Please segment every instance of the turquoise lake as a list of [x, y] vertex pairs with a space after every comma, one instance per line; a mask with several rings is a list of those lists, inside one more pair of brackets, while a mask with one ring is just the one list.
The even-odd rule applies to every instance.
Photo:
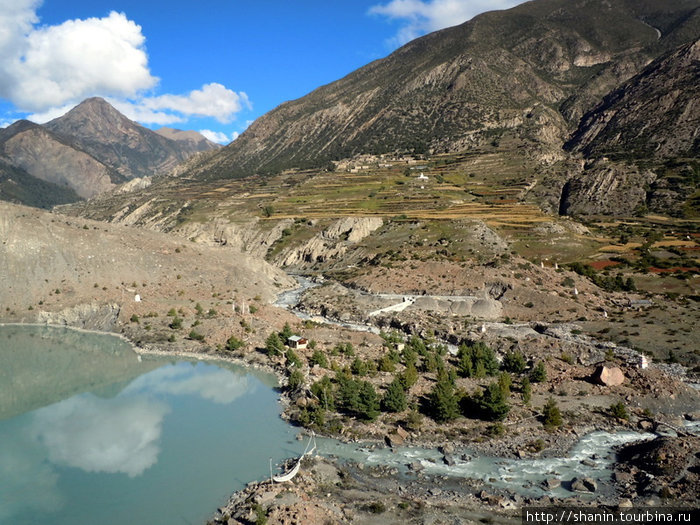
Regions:
[[126, 342], [111, 336], [50, 327], [0, 326], [0, 523], [17, 525], [41, 522], [57, 525], [203, 523], [226, 501], [231, 492], [268, 475], [270, 457], [274, 464], [303, 450], [305, 444], [296, 440], [295, 429], [281, 420], [275, 377], [228, 364], [140, 358]]

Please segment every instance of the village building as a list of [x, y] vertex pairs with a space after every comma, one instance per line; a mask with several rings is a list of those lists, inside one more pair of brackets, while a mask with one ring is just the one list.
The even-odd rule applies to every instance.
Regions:
[[292, 349], [306, 349], [308, 345], [308, 340], [302, 337], [295, 335], [288, 337], [287, 346]]

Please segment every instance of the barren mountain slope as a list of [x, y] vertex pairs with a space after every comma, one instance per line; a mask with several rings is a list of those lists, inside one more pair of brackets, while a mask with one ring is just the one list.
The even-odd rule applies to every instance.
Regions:
[[696, 0], [649, 1], [559, 0], [537, 0], [506, 11], [485, 13], [462, 25], [439, 31], [410, 42], [386, 58], [378, 60], [300, 99], [285, 103], [253, 123], [237, 140], [214, 155], [199, 160], [190, 167], [189, 175], [216, 178], [225, 178], [292, 167], [321, 166], [328, 161], [361, 153], [380, 153], [392, 151], [433, 152], [462, 150], [474, 144], [498, 141], [506, 132], [533, 147], [558, 150], [580, 116], [612, 89], [639, 71], [646, 63], [663, 52], [698, 36], [700, 29], [699, 5]]
[[229, 248], [195, 245], [162, 234], [57, 215], [31, 208], [0, 202], [0, 303], [5, 316], [12, 310], [17, 318], [28, 320], [35, 318], [40, 311], [54, 311], [88, 303], [100, 304], [114, 302], [121, 305], [133, 303], [136, 294], [141, 295], [143, 307], [158, 311], [161, 304], [171, 304], [180, 294], [184, 300], [211, 298], [213, 292], [221, 293], [223, 301], [239, 294], [244, 297], [260, 296], [264, 299], [270, 299], [279, 287], [290, 283], [289, 278], [263, 261]]

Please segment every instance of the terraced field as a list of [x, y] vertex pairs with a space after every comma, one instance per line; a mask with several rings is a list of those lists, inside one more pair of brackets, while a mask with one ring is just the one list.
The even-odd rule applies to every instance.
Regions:
[[513, 162], [506, 154], [476, 154], [471, 155], [439, 156], [415, 165], [395, 162], [338, 172], [309, 171], [283, 175], [268, 180], [266, 186], [251, 190], [249, 182], [243, 194], [233, 195], [240, 186], [240, 182], [233, 182], [202, 195], [216, 200], [228, 193], [229, 205], [243, 205], [247, 199], [264, 200], [274, 211], [274, 218], [324, 218], [345, 215], [403, 216], [421, 219], [481, 219], [494, 226], [526, 227], [532, 224], [549, 220], [536, 206], [522, 203], [520, 199], [534, 180], [535, 166], [522, 161]]

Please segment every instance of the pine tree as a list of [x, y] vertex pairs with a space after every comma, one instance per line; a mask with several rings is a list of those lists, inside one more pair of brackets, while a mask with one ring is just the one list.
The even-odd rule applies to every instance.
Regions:
[[388, 412], [403, 412], [407, 407], [407, 402], [405, 393], [401, 379], [397, 376], [388, 386], [381, 401], [382, 410]]
[[288, 322], [286, 322], [284, 326], [282, 331], [279, 334], [283, 342], [286, 343], [289, 338], [293, 335], [293, 332]]
[[480, 400], [480, 407], [483, 417], [488, 420], [494, 421], [499, 421], [505, 419], [510, 409], [510, 408], [507, 402], [507, 398], [498, 382], [493, 382], [486, 387]]
[[481, 342], [477, 342], [474, 346], [475, 355], [477, 360], [483, 362], [486, 374], [491, 376], [496, 374], [500, 368], [500, 364], [497, 359], [494, 351], [488, 346]]
[[503, 370], [513, 373], [518, 374], [522, 373], [525, 369], [526, 365], [526, 360], [522, 353], [516, 350], [516, 351], [506, 353], [503, 359], [502, 366]]
[[474, 374], [474, 368], [470, 353], [466, 350], [466, 346], [464, 352], [462, 346], [460, 346], [459, 352], [458, 356], [459, 360], [458, 368], [460, 376], [465, 377], [472, 377]]
[[332, 382], [328, 376], [324, 376], [323, 378], [312, 385], [311, 390], [312, 394], [318, 399], [320, 406], [327, 410], [335, 410], [335, 399]]
[[429, 402], [431, 414], [434, 420], [438, 422], [445, 422], [453, 420], [458, 417], [460, 413], [459, 408], [459, 400], [455, 394], [454, 387], [447, 377], [439, 378], [433, 389], [429, 395]]
[[343, 374], [338, 374], [337, 378], [338, 382], [338, 387], [336, 399], [339, 409], [350, 414], [355, 414], [360, 406], [359, 397], [359, 382], [349, 378]]
[[366, 381], [362, 381], [359, 386], [359, 391], [358, 395], [359, 403], [358, 407], [355, 414], [362, 419], [373, 421], [380, 414], [380, 401], [372, 384]]
[[326, 368], [328, 367], [328, 362], [326, 357], [323, 351], [317, 349], [313, 353], [310, 359], [309, 358], [309, 363], [311, 366], [318, 365], [321, 367]]
[[501, 372], [498, 377], [498, 384], [502, 391], [505, 398], [507, 399], [510, 395], [510, 389], [512, 384], [512, 380], [510, 374], [506, 372]]
[[546, 428], [551, 430], [560, 427], [563, 423], [561, 413], [554, 399], [551, 396], [546, 403], [543, 408], [543, 423]]
[[531, 399], [532, 393], [532, 389], [530, 381], [528, 377], [524, 377], [521, 382], [522, 398], [524, 404], [529, 406]]
[[417, 381], [418, 377], [418, 373], [416, 369], [414, 364], [410, 363], [406, 367], [404, 371], [401, 375], [401, 380], [404, 390], [408, 391]]
[[294, 369], [291, 373], [288, 378], [288, 388], [291, 390], [296, 390], [302, 386], [304, 382], [304, 377], [300, 370]]
[[290, 348], [286, 352], [286, 366], [293, 366], [300, 369], [302, 364], [300, 359], [296, 353]]
[[284, 348], [282, 342], [279, 337], [278, 333], [272, 332], [268, 337], [265, 342], [265, 348], [268, 355], [273, 356], [281, 355]]

